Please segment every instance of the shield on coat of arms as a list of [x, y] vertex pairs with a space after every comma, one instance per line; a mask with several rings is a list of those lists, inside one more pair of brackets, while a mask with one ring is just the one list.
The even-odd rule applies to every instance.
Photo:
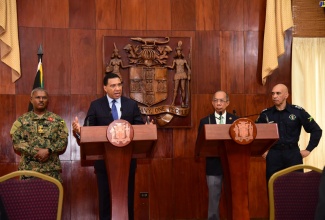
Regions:
[[167, 72], [167, 68], [163, 67], [150, 67], [145, 66], [141, 67], [130, 67], [129, 71], [130, 75], [130, 97], [138, 102], [143, 104], [147, 106], [151, 106], [163, 101], [167, 99], [168, 91]]

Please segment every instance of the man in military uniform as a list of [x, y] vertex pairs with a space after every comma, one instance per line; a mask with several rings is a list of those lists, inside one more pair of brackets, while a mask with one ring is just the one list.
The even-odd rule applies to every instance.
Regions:
[[[303, 164], [303, 158], [307, 157], [310, 153], [318, 144], [322, 135], [322, 130], [312, 117], [302, 108], [296, 105], [292, 105], [286, 102], [289, 95], [287, 87], [283, 84], [278, 84], [272, 88], [272, 100], [275, 106], [263, 110], [256, 122], [259, 123], [277, 123], [278, 125], [279, 138], [278, 142], [262, 155], [266, 160], [266, 177], [268, 181], [273, 174], [281, 170], [294, 165]], [[302, 126], [307, 133], [310, 133], [310, 140], [305, 150], [300, 150], [298, 143]]]
[[[68, 141], [68, 130], [65, 122], [61, 117], [51, 112], [47, 111], [48, 101], [48, 95], [47, 91], [41, 88], [36, 88], [31, 93], [31, 97], [30, 101], [33, 106], [33, 111], [28, 112], [19, 117], [13, 124], [10, 132], [13, 142], [15, 152], [19, 154], [21, 157], [18, 170], [33, 170], [53, 177], [62, 182], [62, 179], [60, 173], [62, 169], [59, 157], [59, 154], [65, 151]], [[23, 175], [22, 179], [29, 178]]]

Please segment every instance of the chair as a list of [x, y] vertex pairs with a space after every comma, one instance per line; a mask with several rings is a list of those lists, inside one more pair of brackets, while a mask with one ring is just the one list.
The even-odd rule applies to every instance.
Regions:
[[[285, 220], [295, 220], [299, 219], [308, 220], [313, 220], [315, 212], [317, 206], [319, 191], [319, 187], [321, 176], [322, 170], [315, 167], [309, 165], [305, 165], [301, 164], [290, 167], [280, 171], [272, 175], [268, 183], [269, 194], [270, 216], [270, 220]], [[309, 169], [312, 171], [304, 172], [293, 172], [304, 169]]]
[[[48, 220], [61, 219], [63, 199], [63, 188], [61, 183], [57, 179], [38, 172], [23, 170], [21, 171], [16, 171], [0, 177], [0, 196], [6, 213], [9, 219], [30, 219], [28, 220], [37, 219]], [[22, 175], [37, 177], [32, 179], [20, 180], [18, 177]]]

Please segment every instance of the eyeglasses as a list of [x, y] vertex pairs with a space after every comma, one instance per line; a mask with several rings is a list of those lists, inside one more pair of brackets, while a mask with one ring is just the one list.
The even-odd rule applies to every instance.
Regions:
[[113, 84], [108, 86], [112, 89], [119, 88], [120, 88], [124, 85], [121, 83], [117, 83], [119, 84]]
[[213, 102], [216, 103], [220, 102], [222, 104], [227, 102], [229, 100], [217, 99], [213, 99]]

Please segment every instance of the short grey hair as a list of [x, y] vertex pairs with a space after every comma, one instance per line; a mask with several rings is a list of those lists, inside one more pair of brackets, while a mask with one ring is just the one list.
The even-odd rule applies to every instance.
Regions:
[[36, 91], [41, 91], [45, 92], [48, 97], [48, 93], [47, 90], [43, 89], [45, 88], [37, 87], [38, 88], [34, 88], [31, 92], [31, 98]]

